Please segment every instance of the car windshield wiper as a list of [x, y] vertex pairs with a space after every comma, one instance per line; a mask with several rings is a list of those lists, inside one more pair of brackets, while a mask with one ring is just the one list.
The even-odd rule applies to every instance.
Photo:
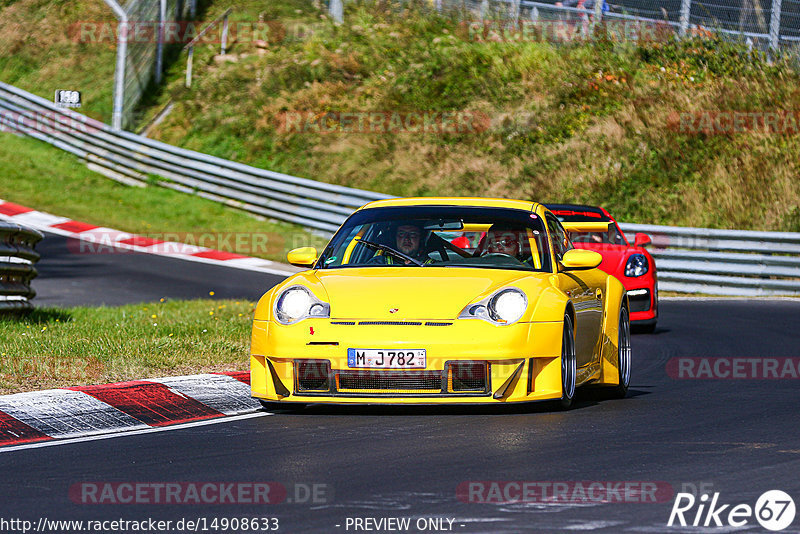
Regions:
[[371, 248], [377, 249], [387, 253], [395, 257], [412, 263], [419, 267], [423, 267], [425, 265], [418, 260], [407, 255], [389, 246], [385, 245], [362, 239], [359, 239], [358, 242], [367, 246]]

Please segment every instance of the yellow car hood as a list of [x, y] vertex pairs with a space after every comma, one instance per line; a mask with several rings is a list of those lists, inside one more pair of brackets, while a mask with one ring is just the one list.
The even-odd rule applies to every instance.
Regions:
[[455, 319], [466, 305], [522, 278], [530, 277], [531, 273], [499, 269], [386, 267], [316, 270], [315, 275], [326, 291], [331, 307], [331, 319], [342, 319], [404, 320], [417, 319]]

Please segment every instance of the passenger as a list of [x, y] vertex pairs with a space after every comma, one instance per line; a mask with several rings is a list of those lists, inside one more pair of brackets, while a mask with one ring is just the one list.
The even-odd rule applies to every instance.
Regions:
[[478, 255], [484, 256], [490, 254], [502, 254], [513, 257], [523, 262], [525, 248], [523, 245], [525, 232], [524, 230], [520, 231], [519, 229], [501, 225], [494, 225], [488, 231], [477, 249]]

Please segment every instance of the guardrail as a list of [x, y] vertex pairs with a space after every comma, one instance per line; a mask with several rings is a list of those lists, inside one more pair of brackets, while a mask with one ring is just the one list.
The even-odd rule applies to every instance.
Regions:
[[30, 285], [31, 280], [38, 275], [34, 265], [39, 260], [39, 255], [34, 249], [35, 245], [43, 238], [43, 234], [35, 230], [29, 229], [16, 224], [0, 221], [0, 312], [11, 309], [27, 309], [32, 307], [30, 301], [36, 294]]
[[0, 126], [17, 133], [30, 136], [72, 153], [87, 163], [90, 169], [129, 185], [143, 185], [151, 183], [221, 202], [260, 215], [297, 224], [327, 233], [333, 233], [350, 213], [367, 202], [388, 197], [387, 195], [325, 183], [261, 169], [170, 145], [128, 132], [113, 129], [109, 126], [71, 110], [57, 108], [47, 100], [0, 82]]
[[653, 241], [650, 251], [656, 261], [660, 291], [666, 291], [751, 296], [774, 295], [800, 295], [800, 233], [784, 232], [767, 232], [689, 228], [636, 224], [619, 224], [626, 234], [640, 232], [649, 234]]
[[[216, 201], [268, 217], [297, 224], [325, 233], [333, 233], [349, 214], [365, 203], [391, 196], [301, 178], [257, 168], [169, 145], [127, 132], [114, 130], [102, 123], [70, 110], [61, 110], [44, 99], [0, 82], [0, 127], [47, 142], [79, 157], [93, 170], [118, 181], [131, 185], [156, 184]], [[760, 232], [627, 224], [621, 224], [623, 231], [649, 233], [653, 239], [652, 252], [657, 261], [660, 290], [751, 296], [778, 294], [800, 295], [800, 233]]]

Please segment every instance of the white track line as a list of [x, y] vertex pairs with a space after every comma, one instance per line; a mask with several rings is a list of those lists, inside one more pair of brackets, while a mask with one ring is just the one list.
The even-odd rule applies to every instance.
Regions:
[[184, 429], [215, 424], [231, 422], [253, 418], [275, 415], [269, 412], [259, 412], [247, 414], [179, 424], [165, 427], [157, 427], [137, 430], [117, 432], [109, 434], [98, 435], [48, 441], [4, 447], [0, 447], [0, 453], [4, 453], [21, 450], [63, 445], [137, 435]]

